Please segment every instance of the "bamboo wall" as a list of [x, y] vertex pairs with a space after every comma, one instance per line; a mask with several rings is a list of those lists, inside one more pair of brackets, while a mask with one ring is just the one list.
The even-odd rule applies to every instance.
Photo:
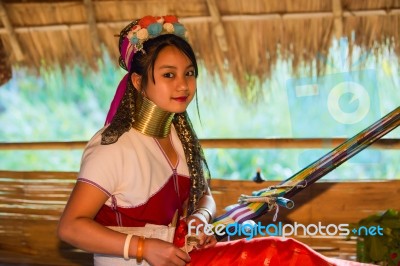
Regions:
[[[91, 255], [76, 249], [60, 241], [56, 235], [57, 222], [75, 182], [76, 172], [22, 172], [0, 171], [0, 263], [13, 263], [25, 265], [92, 265]], [[355, 222], [369, 215], [389, 208], [400, 209], [400, 181], [384, 181], [380, 182], [344, 182], [340, 183], [332, 182], [315, 183], [294, 197], [295, 206], [292, 210], [280, 209], [277, 220], [287, 223], [296, 222], [306, 224], [315, 223], [319, 221], [325, 224], [330, 223], [348, 223]], [[212, 183], [212, 190], [218, 206], [218, 214], [224, 213], [223, 208], [236, 202], [240, 194], [248, 194], [277, 182], [266, 182], [259, 184], [249, 181], [234, 181], [215, 179]], [[355, 242], [336, 237], [325, 238], [321, 237], [298, 237], [298, 239], [325, 255], [354, 259], [355, 249]], [[272, 222], [273, 213], [269, 213], [259, 220], [265, 223]]]

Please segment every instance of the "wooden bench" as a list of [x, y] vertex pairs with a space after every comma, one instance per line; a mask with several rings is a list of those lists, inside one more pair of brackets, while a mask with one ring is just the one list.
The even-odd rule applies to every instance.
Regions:
[[[76, 172], [22, 172], [0, 171], [0, 265], [22, 264], [27, 265], [92, 265], [92, 255], [74, 248], [58, 239], [56, 233], [57, 224], [66, 202], [75, 182]], [[320, 221], [325, 224], [353, 223], [371, 214], [391, 208], [400, 209], [400, 181], [383, 181], [381, 182], [322, 182], [314, 184], [294, 197], [295, 207], [291, 210], [280, 208], [277, 220], [286, 223], [298, 222], [306, 225]], [[263, 188], [278, 182], [266, 182], [259, 184], [248, 181], [235, 181], [215, 179], [212, 182], [212, 190], [218, 206], [218, 214], [223, 214], [223, 208], [236, 202], [240, 194], [249, 194], [253, 191]], [[343, 237], [323, 237], [319, 236], [309, 237], [295, 237], [325, 255], [331, 256], [354, 259], [355, 251], [355, 241], [345, 241]], [[264, 223], [272, 223], [273, 213], [269, 213], [259, 220]]]
[[93, 265], [91, 255], [73, 248], [58, 239], [56, 233], [57, 223], [76, 180], [76, 173], [44, 172], [16, 172], [0, 171], [0, 263], [16, 263], [30, 265]]

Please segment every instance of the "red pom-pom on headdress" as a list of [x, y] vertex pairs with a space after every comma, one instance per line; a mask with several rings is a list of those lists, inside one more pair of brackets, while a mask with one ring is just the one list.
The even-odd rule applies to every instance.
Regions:
[[178, 22], [178, 18], [176, 16], [172, 15], [166, 15], [165, 17], [164, 15], [164, 19], [165, 23], [176, 23]]
[[150, 24], [155, 23], [157, 22], [156, 18], [152, 16], [146, 16], [142, 18], [141, 18], [139, 22], [138, 23], [141, 27], [142, 28], [147, 28]]

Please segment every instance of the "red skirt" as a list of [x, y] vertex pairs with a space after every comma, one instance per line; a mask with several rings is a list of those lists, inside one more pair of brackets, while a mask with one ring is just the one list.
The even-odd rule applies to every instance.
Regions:
[[316, 252], [307, 246], [296, 240], [291, 238], [266, 237], [264, 238], [257, 238], [247, 241], [244, 239], [217, 243], [215, 247], [199, 250], [195, 250], [190, 253], [191, 261], [187, 266], [198, 266], [202, 265], [209, 266], [224, 266], [229, 265], [242, 266], [249, 265], [253, 266], [266, 265], [273, 266], [277, 265], [288, 266], [309, 266], [313, 265], [320, 266], [349, 265], [365, 265], [365, 264], [337, 259], [330, 259]]

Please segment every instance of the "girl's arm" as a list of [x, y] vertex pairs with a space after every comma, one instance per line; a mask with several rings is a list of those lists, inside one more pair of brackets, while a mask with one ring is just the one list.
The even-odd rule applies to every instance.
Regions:
[[[109, 197], [99, 189], [92, 185], [84, 182], [78, 182], [72, 192], [59, 223], [58, 232], [59, 237], [64, 241], [83, 250], [93, 253], [107, 254], [122, 257], [127, 234], [120, 233], [107, 228], [94, 221], [94, 217]], [[156, 239], [145, 239], [143, 247], [143, 258], [152, 264], [161, 265], [184, 265], [190, 261], [190, 257], [183, 251], [175, 247], [170, 243]], [[135, 236], [131, 239], [128, 253], [130, 258], [136, 257], [137, 246], [139, 237]]]
[[[74, 246], [86, 251], [93, 253], [97, 253], [108, 254], [117, 256], [121, 256], [123, 252], [124, 243], [126, 235], [116, 232], [101, 225], [94, 221], [94, 217], [109, 197], [104, 192], [92, 185], [87, 183], [78, 181], [72, 192], [59, 223], [58, 232], [59, 237], [64, 241], [69, 243]], [[132, 238], [131, 243], [132, 251], [137, 242], [137, 238]], [[134, 256], [133, 252], [129, 254]]]
[[216, 211], [216, 205], [213, 197], [209, 188], [208, 188], [207, 192], [204, 194], [202, 198], [200, 198], [199, 203], [196, 208], [195, 211], [201, 212], [202, 215], [205, 216], [206, 219], [209, 224], [215, 217]]
[[[191, 224], [200, 229], [200, 234], [199, 236], [200, 240], [198, 248], [206, 248], [214, 246], [217, 242], [214, 235], [207, 235], [203, 233], [205, 225], [212, 222], [215, 216], [216, 210], [216, 205], [213, 197], [209, 188], [206, 193], [202, 197], [199, 201], [199, 203], [196, 207], [195, 211], [189, 216], [187, 220], [188, 224]], [[191, 233], [195, 233], [196, 231], [192, 232]]]

